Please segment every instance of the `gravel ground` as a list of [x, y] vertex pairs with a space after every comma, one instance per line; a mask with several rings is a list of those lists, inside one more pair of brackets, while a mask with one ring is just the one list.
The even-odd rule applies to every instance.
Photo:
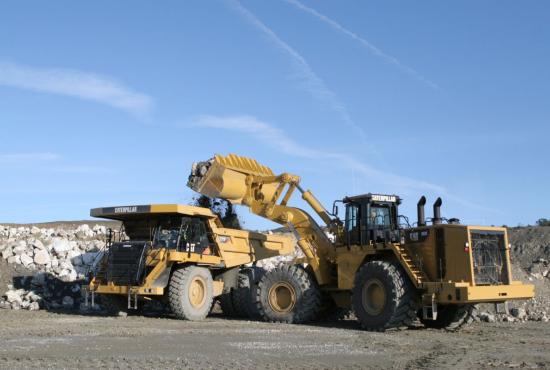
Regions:
[[31, 368], [43, 369], [86, 368], [148, 369], [159, 368], [231, 369], [236, 368], [258, 369], [325, 368], [465, 369], [550, 368], [550, 324], [529, 322], [519, 324], [493, 323], [478, 323], [459, 333], [423, 329], [378, 333], [360, 331], [354, 321], [344, 321], [328, 326], [283, 325], [224, 319], [218, 315], [201, 322], [180, 321], [169, 318], [123, 317], [107, 317], [60, 314], [43, 311], [36, 312], [3, 310], [0, 314], [0, 368], [10, 369]]

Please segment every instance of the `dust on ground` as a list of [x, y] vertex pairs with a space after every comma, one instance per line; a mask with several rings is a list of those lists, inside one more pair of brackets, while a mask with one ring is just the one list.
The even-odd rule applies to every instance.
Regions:
[[355, 322], [347, 321], [322, 326], [273, 324], [213, 317], [201, 322], [182, 321], [169, 318], [130, 317], [108, 317], [59, 314], [42, 311], [36, 312], [3, 310], [0, 315], [0, 368], [12, 369], [115, 368], [125, 369], [178, 368], [213, 369], [256, 368], [279, 369], [308, 368], [312, 369], [335, 368], [349, 369], [382, 368], [409, 369], [465, 369], [550, 368], [550, 324], [529, 322], [518, 324], [496, 323], [476, 323], [459, 333], [423, 329], [374, 333], [360, 330]]

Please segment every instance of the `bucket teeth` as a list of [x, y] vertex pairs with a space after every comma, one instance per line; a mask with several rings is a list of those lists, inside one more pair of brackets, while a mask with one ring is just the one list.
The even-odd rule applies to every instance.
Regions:
[[228, 156], [215, 155], [214, 160], [224, 166], [240, 172], [254, 175], [269, 176], [273, 176], [274, 174], [272, 170], [269, 167], [259, 164], [256, 160], [249, 158], [232, 154], [226, 155]]

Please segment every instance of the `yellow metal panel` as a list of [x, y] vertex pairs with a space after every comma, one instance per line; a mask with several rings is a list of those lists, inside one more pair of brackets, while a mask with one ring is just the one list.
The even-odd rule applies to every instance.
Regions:
[[445, 277], [445, 281], [464, 282], [473, 282], [473, 270], [471, 254], [471, 248], [465, 251], [466, 243], [471, 244], [467, 227], [460, 225], [444, 225], [443, 227], [445, 235], [445, 261], [443, 261], [446, 270]]
[[349, 290], [353, 288], [356, 273], [358, 269], [362, 264], [368, 252], [360, 248], [352, 248], [348, 251], [347, 249], [343, 250], [342, 247], [336, 257], [336, 261], [338, 268], [338, 289], [345, 290]]
[[517, 284], [485, 286], [473, 286], [466, 283], [442, 283], [430, 282], [422, 284], [422, 288], [429, 294], [434, 293], [438, 303], [470, 303], [493, 302], [498, 302], [507, 300], [522, 299], [529, 299], [534, 297], [534, 286], [529, 284]]
[[177, 204], [155, 204], [151, 206], [151, 213], [172, 213], [193, 216], [202, 216], [206, 217], [213, 218], [217, 217], [210, 209], [202, 207], [198, 207], [194, 206]]
[[227, 268], [232, 267], [279, 255], [287, 255], [293, 252], [295, 241], [292, 237], [276, 235], [269, 235], [241, 230], [222, 228], [217, 228], [215, 238], [220, 250], [220, 254]]
[[222, 281], [213, 281], [213, 296], [216, 297], [222, 294], [224, 285], [224, 282]]
[[460, 288], [467, 291], [467, 297], [468, 301], [482, 302], [503, 300], [522, 299], [529, 299], [534, 297], [534, 285], [505, 285], [501, 286], [479, 286], [464, 288]]
[[212, 265], [216, 265], [221, 263], [221, 258], [217, 256], [211, 255], [201, 255], [196, 253], [180, 252], [175, 251], [171, 251], [167, 253], [167, 260], [173, 262], [182, 263], [186, 263], [190, 262], [195, 263]]
[[[125, 286], [105, 285], [96, 285], [89, 288], [96, 293], [101, 294], [110, 294], [127, 295], [129, 288]], [[144, 287], [130, 287], [130, 291], [131, 289], [133, 294], [135, 292], [139, 295], [164, 295], [164, 288], [156, 288], [148, 287], [142, 286]]]

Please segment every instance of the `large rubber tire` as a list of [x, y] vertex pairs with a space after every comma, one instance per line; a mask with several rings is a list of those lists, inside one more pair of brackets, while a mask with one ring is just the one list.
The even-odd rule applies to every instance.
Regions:
[[422, 317], [422, 310], [419, 310], [418, 315], [420, 320], [427, 328], [444, 329], [450, 331], [458, 331], [470, 325], [474, 320], [476, 305], [439, 305], [438, 308], [437, 320], [424, 320]]
[[177, 269], [173, 272], [170, 280], [168, 292], [169, 296], [169, 303], [171, 310], [176, 317], [180, 319], [195, 321], [203, 320], [209, 314], [213, 301], [213, 281], [211, 273], [208, 269], [192, 265]]
[[415, 288], [399, 264], [387, 261], [371, 261], [364, 264], [357, 272], [352, 293], [352, 305], [358, 320], [364, 329], [372, 331], [383, 331], [394, 328], [401, 328], [410, 326], [416, 318], [416, 314], [418, 306], [418, 295]]
[[235, 309], [233, 301], [234, 299], [234, 293], [235, 289], [234, 288], [230, 288], [229, 290], [223, 293], [219, 296], [219, 300], [220, 306], [224, 315], [230, 317], [237, 317], [238, 315], [236, 310]]
[[256, 298], [258, 295], [258, 285], [260, 280], [266, 272], [264, 269], [255, 266], [243, 268], [239, 273], [237, 287], [233, 292], [233, 305], [237, 313], [241, 317], [247, 318], [251, 320], [260, 320], [261, 316], [257, 305]]
[[255, 300], [260, 317], [265, 321], [271, 322], [292, 323], [296, 324], [309, 322], [315, 320], [321, 308], [321, 299], [320, 290], [315, 280], [302, 266], [296, 265], [282, 265], [270, 271], [266, 272], [259, 282]]

